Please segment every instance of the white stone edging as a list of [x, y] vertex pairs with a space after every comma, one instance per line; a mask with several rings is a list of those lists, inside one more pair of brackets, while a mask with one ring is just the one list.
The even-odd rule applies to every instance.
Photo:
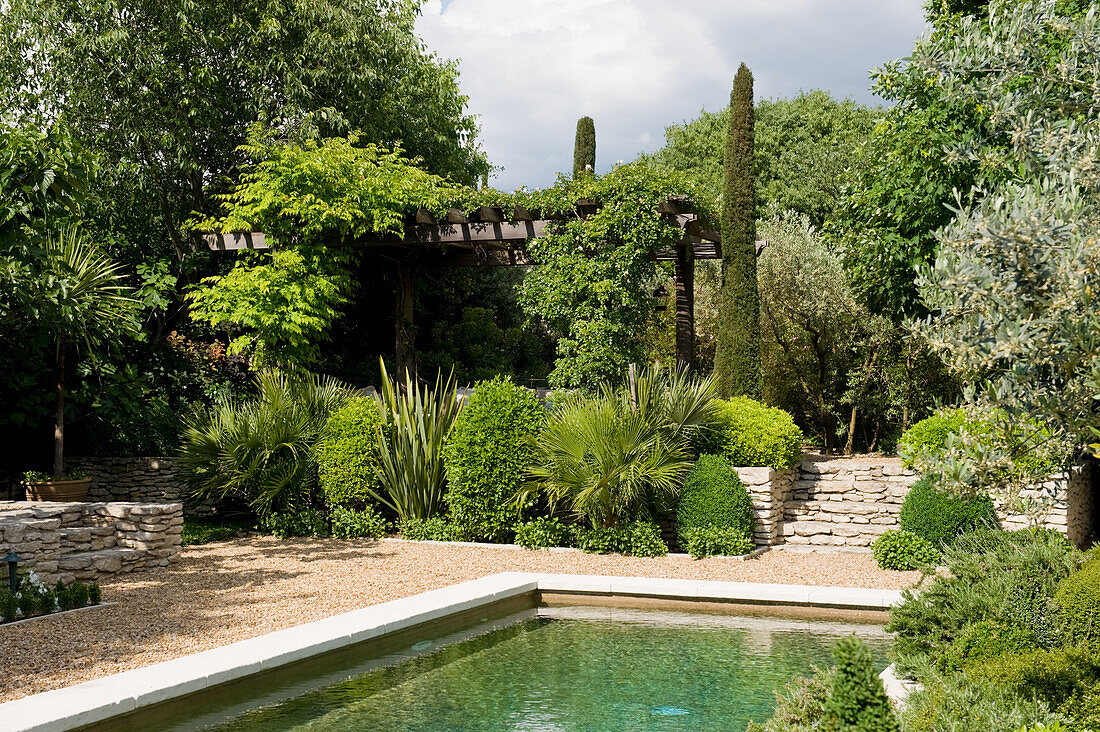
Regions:
[[509, 598], [540, 590], [544, 591], [831, 608], [884, 610], [901, 600], [901, 592], [871, 589], [606, 576], [566, 575], [505, 572], [363, 608], [190, 655], [0, 704], [0, 732], [64, 732], [258, 673]]
[[903, 709], [910, 694], [923, 688], [921, 684], [914, 680], [898, 677], [896, 667], [892, 662], [879, 676], [887, 695], [896, 708]]
[[70, 614], [106, 607], [117, 603], [112, 602], [100, 602], [94, 605], [88, 605], [78, 608], [74, 608], [67, 610], [57, 611], [46, 614], [34, 616], [0, 624], [0, 629], [8, 628], [14, 626], [48, 618], [54, 618]]

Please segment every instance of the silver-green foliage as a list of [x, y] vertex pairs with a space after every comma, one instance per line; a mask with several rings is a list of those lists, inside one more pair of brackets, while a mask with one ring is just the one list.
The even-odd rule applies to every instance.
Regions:
[[231, 497], [245, 500], [262, 516], [285, 511], [297, 511], [309, 508], [316, 481], [315, 445], [330, 414], [346, 403], [349, 390], [332, 377], [264, 371], [256, 377], [256, 396], [248, 401], [221, 396], [210, 408], [198, 409], [187, 418], [182, 438], [181, 463], [193, 499], [218, 501]]
[[[987, 110], [993, 140], [976, 140], [966, 148], [949, 152], [957, 158], [977, 160], [986, 169], [1011, 172], [1011, 182], [996, 187], [975, 206], [959, 210], [957, 219], [940, 234], [940, 251], [934, 264], [919, 274], [919, 291], [934, 315], [916, 327], [968, 381], [967, 402], [996, 411], [995, 429], [1015, 439], [980, 443], [964, 434], [953, 440], [934, 471], [948, 487], [964, 491], [984, 486], [1011, 498], [1046, 475], [1025, 475], [1011, 469], [1020, 450], [1053, 453], [1064, 465], [1091, 441], [1098, 423], [1096, 395], [1100, 394], [1100, 315], [1096, 299], [1100, 289], [1100, 119], [1100, 24], [1095, 7], [1076, 19], [1060, 16], [1054, 1], [991, 2], [989, 19], [964, 20], [949, 42], [919, 43], [911, 61], [914, 69], [939, 83], [952, 98], [969, 100]], [[1059, 49], [1056, 56], [1035, 52], [1042, 47]]]
[[444, 379], [440, 372], [433, 385], [421, 384], [406, 371], [403, 387], [395, 383], [382, 362], [381, 367], [381, 393], [376, 396], [383, 417], [385, 438], [380, 445], [379, 459], [381, 491], [374, 491], [374, 497], [395, 511], [401, 520], [430, 518], [440, 513], [443, 507], [445, 476], [443, 457], [443, 444], [463, 405], [456, 396], [456, 385], [452, 375]]

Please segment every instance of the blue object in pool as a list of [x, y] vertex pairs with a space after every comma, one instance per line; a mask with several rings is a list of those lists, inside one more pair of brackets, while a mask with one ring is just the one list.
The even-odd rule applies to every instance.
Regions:
[[651, 713], [654, 716], [681, 716], [690, 714], [690, 712], [682, 708], [670, 706], [662, 706], [653, 709]]
[[413, 650], [417, 651], [422, 650], [429, 648], [432, 644], [432, 640], [424, 640], [416, 643], [412, 646]]

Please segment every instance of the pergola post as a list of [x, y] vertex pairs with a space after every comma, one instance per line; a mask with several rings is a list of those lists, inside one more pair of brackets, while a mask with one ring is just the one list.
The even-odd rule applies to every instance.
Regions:
[[397, 378], [403, 382], [406, 372], [415, 376], [417, 370], [413, 355], [414, 311], [413, 306], [413, 268], [407, 260], [398, 260], [395, 264], [395, 356], [397, 372]]
[[694, 367], [695, 347], [694, 306], [694, 257], [690, 237], [685, 236], [675, 248], [675, 297], [676, 357], [678, 366], [690, 369]]

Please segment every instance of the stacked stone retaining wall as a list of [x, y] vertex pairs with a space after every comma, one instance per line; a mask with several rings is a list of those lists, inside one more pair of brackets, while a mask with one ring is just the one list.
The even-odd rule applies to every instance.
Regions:
[[22, 502], [0, 502], [0, 556], [13, 551], [21, 557], [23, 566], [34, 571], [47, 583], [97, 580], [116, 574], [154, 567], [166, 566], [177, 558], [180, 551], [184, 508], [178, 503], [93, 502]]
[[[902, 502], [919, 475], [907, 469], [895, 458], [841, 458], [808, 457], [788, 471], [774, 471], [764, 468], [737, 468], [738, 472], [749, 490], [757, 517], [756, 542], [758, 546], [781, 544], [824, 547], [868, 547], [882, 532], [897, 528]], [[1091, 539], [1097, 507], [1088, 468], [1078, 467], [1064, 475], [1054, 477], [1028, 496], [1045, 502], [1040, 524], [1064, 533], [1076, 546], [1085, 546]], [[1005, 529], [1021, 528], [1031, 524], [1031, 519], [1014, 505], [998, 505], [998, 520]]]
[[180, 470], [174, 459], [165, 457], [76, 457], [67, 459], [66, 464], [69, 469], [82, 471], [91, 482], [87, 500], [96, 501], [143, 502], [163, 503], [180, 501], [184, 493], [185, 484]]

